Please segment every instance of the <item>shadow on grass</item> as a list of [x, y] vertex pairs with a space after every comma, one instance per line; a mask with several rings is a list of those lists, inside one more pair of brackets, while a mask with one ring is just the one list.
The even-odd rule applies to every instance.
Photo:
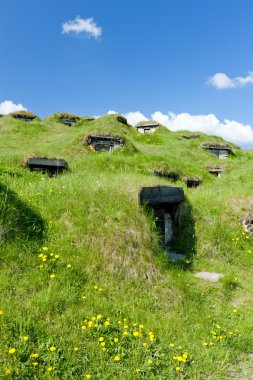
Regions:
[[17, 194], [4, 184], [0, 182], [0, 245], [5, 242], [8, 243], [14, 240], [31, 240], [41, 244], [43, 241], [46, 229], [46, 223], [38, 213], [20, 199]]

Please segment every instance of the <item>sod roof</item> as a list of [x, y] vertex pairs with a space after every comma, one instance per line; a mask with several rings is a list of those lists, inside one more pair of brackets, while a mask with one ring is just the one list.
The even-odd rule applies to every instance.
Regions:
[[14, 118], [30, 119], [34, 119], [38, 117], [33, 113], [29, 111], [25, 111], [23, 110], [21, 111], [10, 112], [12, 113], [8, 114]]

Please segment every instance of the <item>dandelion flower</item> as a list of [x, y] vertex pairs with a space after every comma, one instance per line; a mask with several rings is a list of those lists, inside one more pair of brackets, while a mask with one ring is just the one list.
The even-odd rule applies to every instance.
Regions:
[[16, 350], [15, 348], [10, 348], [9, 350], [9, 354], [15, 354]]
[[104, 337], [100, 337], [99, 340], [99, 342], [103, 342], [105, 340]]
[[53, 366], [52, 368], [51, 366], [47, 368], [47, 371], [50, 372], [53, 370]]
[[118, 338], [114, 338], [114, 342], [117, 343], [118, 343], [119, 339]]
[[175, 371], [180, 371], [182, 369], [179, 367], [174, 368], [177, 370]]
[[94, 290], [98, 290], [98, 286], [96, 284], [94, 287]]
[[102, 315], [100, 314], [98, 315], [97, 316], [97, 320], [101, 320], [102, 319]]
[[10, 375], [11, 374], [11, 370], [10, 369], [6, 369], [5, 374], [6, 375]]
[[78, 347], [74, 347], [74, 351], [78, 351], [80, 349]]
[[120, 355], [119, 357], [118, 355], [114, 357], [114, 361], [119, 362], [121, 360]]
[[23, 336], [23, 339], [25, 342], [28, 341], [29, 337], [27, 336]]
[[50, 277], [51, 279], [55, 279], [56, 275], [55, 274], [51, 274]]
[[86, 374], [85, 377], [87, 379], [91, 379], [91, 375], [90, 374]]
[[66, 268], [67, 266], [67, 269], [69, 269], [73, 266], [71, 264], [67, 264]]
[[52, 352], [56, 351], [56, 347], [54, 346], [52, 346], [49, 348], [51, 352]]
[[105, 342], [101, 342], [100, 344], [103, 348], [104, 347], [106, 343]]
[[82, 330], [86, 330], [87, 328], [87, 327], [83, 325], [81, 328]]
[[136, 368], [136, 373], [140, 373], [141, 369], [140, 371], [140, 368]]
[[129, 334], [126, 330], [125, 332], [124, 330], [123, 335], [127, 336]]
[[147, 365], [152, 365], [153, 363], [153, 362], [150, 358], [147, 363], [149, 364]]
[[104, 353], [107, 349], [105, 347], [102, 347], [101, 349]]
[[3, 310], [0, 310], [0, 315], [3, 315]]
[[105, 321], [104, 325], [107, 326], [111, 325], [110, 324], [110, 322], [109, 321]]
[[171, 342], [169, 346], [171, 347], [169, 348], [174, 348], [175, 345], [172, 343]]
[[39, 363], [38, 362], [34, 362], [32, 363], [34, 367], [38, 366]]
[[42, 251], [47, 251], [48, 249], [49, 248], [45, 246], [41, 248], [44, 250]]
[[142, 325], [141, 323], [139, 326], [140, 329], [143, 329], [144, 327], [143, 323]]

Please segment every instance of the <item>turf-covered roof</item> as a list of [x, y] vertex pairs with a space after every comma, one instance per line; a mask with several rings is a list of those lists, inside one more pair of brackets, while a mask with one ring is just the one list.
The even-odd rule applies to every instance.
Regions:
[[31, 119], [35, 119], [37, 116], [33, 113], [29, 111], [25, 111], [24, 110], [20, 111], [10, 112], [12, 113], [8, 114], [14, 118]]
[[202, 148], [211, 149], [223, 149], [227, 150], [232, 151], [232, 146], [226, 143], [221, 142], [217, 142], [213, 141], [214, 142], [206, 142], [201, 145]]
[[160, 127], [161, 125], [157, 122], [153, 120], [147, 120], [145, 121], [141, 121], [136, 124], [135, 128], [148, 127]]

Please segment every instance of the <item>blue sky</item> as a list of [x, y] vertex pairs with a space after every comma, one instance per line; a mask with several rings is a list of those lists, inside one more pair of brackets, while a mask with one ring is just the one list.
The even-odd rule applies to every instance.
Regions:
[[[209, 123], [208, 132], [214, 127], [214, 131], [224, 129], [226, 138], [231, 126], [223, 120], [235, 121], [231, 129], [231, 138], [243, 145], [253, 145], [253, 130], [243, 130], [243, 141], [239, 140], [240, 128], [253, 125], [252, 99], [253, 88], [253, 51], [252, 47], [253, 35], [253, 0], [245, 0], [112, 0], [45, 0], [41, 1], [1, 0], [0, 44], [1, 48], [0, 71], [0, 103], [9, 100], [16, 104], [20, 104], [42, 117], [58, 111], [66, 111], [84, 115], [100, 115], [112, 110], [125, 114], [138, 111], [147, 117], [158, 112], [167, 117], [169, 124], [173, 118], [174, 125], [196, 124], [199, 130], [203, 124]], [[85, 20], [93, 17], [93, 23], [102, 30], [99, 38], [85, 31], [78, 33], [62, 33], [63, 24], [75, 20], [77, 16]], [[181, 114], [206, 116], [202, 119], [182, 119], [176, 117]], [[211, 114], [215, 115], [217, 122], [206, 117]], [[221, 72], [223, 76], [214, 76]]]

